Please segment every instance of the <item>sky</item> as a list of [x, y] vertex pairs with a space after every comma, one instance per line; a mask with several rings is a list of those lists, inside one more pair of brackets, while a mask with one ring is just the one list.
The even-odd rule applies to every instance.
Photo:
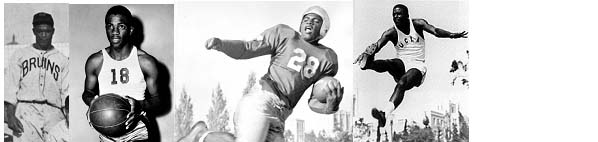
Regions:
[[[450, 84], [452, 77], [449, 72], [450, 66], [453, 59], [466, 59], [465, 49], [468, 49], [468, 39], [444, 39], [436, 38], [432, 35], [428, 33], [424, 33], [424, 37], [426, 42], [426, 61], [428, 72], [422, 85], [407, 91], [404, 100], [394, 112], [395, 118], [414, 120], [421, 123], [425, 115], [429, 115], [429, 110], [447, 110], [449, 101], [455, 103], [461, 106], [461, 110], [466, 116], [468, 113], [468, 96], [466, 87], [462, 86], [453, 86]], [[362, 0], [357, 0], [355, 3], [355, 32], [353, 56], [356, 57], [364, 51], [366, 47], [379, 39], [383, 32], [393, 26], [392, 15], [392, 7], [398, 2], [389, 0], [379, 1], [375, 3]], [[469, 26], [468, 21], [468, 5], [467, 1], [400, 1], [408, 7], [410, 18], [422, 18], [435, 27], [444, 29], [453, 32], [468, 31]], [[355, 88], [352, 89], [358, 94], [357, 117], [363, 117], [366, 122], [375, 122], [371, 114], [371, 109], [375, 107], [380, 108], [388, 101], [393, 91], [396, 84], [391, 76], [387, 73], [378, 73], [372, 70], [362, 71], [357, 65], [353, 65]], [[390, 41], [381, 51], [376, 54], [376, 59], [382, 59], [395, 58], [397, 52]]]
[[[331, 27], [327, 35], [319, 42], [335, 50], [339, 59], [339, 71], [335, 77], [346, 88], [344, 98], [340, 106], [341, 110], [351, 110], [351, 96], [353, 90], [347, 88], [353, 88], [351, 67], [352, 53], [352, 39], [353, 29], [352, 4], [349, 0], [341, 2], [208, 2], [185, 2], [175, 5], [176, 36], [175, 51], [176, 68], [175, 73], [175, 103], [179, 104], [179, 96], [183, 87], [190, 96], [194, 104], [194, 119], [197, 121], [201, 120], [205, 121], [208, 110], [210, 106], [211, 94], [219, 83], [227, 100], [229, 115], [232, 119], [237, 103], [246, 84], [249, 74], [254, 71], [258, 79], [266, 73], [269, 63], [269, 55], [246, 60], [235, 60], [218, 51], [205, 51], [205, 41], [211, 37], [218, 37], [224, 39], [232, 39], [249, 40], [256, 37], [265, 30], [277, 24], [285, 24], [297, 30], [304, 11], [312, 5], [318, 5], [326, 9], [331, 19]], [[332, 130], [332, 115], [318, 114], [310, 110], [307, 104], [308, 95], [304, 95], [286, 121], [286, 129], [296, 130], [296, 119], [305, 120], [305, 130]], [[233, 128], [231, 119], [229, 128]], [[311, 92], [310, 88], [305, 92]]]

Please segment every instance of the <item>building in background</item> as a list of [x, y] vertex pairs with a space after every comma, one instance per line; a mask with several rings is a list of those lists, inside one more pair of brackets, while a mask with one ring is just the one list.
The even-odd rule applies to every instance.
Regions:
[[333, 114], [333, 126], [334, 130], [350, 132], [352, 131], [352, 122], [351, 117], [352, 119], [352, 114], [353, 113], [341, 110]]
[[304, 120], [298, 119], [296, 120], [297, 124], [296, 138], [296, 142], [305, 142], [305, 135], [304, 130], [305, 132], [305, 127], [304, 127], [305, 125]]

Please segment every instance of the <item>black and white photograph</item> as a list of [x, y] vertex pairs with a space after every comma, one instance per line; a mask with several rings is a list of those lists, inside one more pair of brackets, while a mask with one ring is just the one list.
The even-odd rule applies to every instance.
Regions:
[[172, 81], [174, 66], [173, 54], [174, 50], [174, 4], [128, 4], [124, 5], [112, 4], [70, 4], [70, 35], [72, 40], [71, 61], [72, 76], [71, 76], [73, 100], [71, 104], [74, 108], [71, 114], [72, 127], [71, 132], [73, 141], [127, 142], [132, 141], [172, 141], [174, 126], [171, 96]]
[[468, 1], [377, 1], [355, 0], [355, 26], [360, 28], [355, 28], [353, 53], [355, 58], [353, 65], [357, 113], [355, 120], [354, 141], [363, 142], [369, 141], [379, 142], [452, 141], [468, 141], [468, 132], [469, 112], [468, 97], [469, 79], [467, 71], [469, 61], [468, 38]]
[[254, 2], [180, 2], [175, 5], [177, 39], [175, 82], [176, 125], [175, 138], [180, 142], [215, 142], [238, 141], [256, 142], [269, 141], [307, 142], [322, 141], [333, 141], [348, 142], [352, 141], [351, 133], [352, 97], [352, 36], [353, 32], [352, 1], [298, 1], [290, 2], [256, 1]]
[[10, 3], [4, 5], [4, 90], [3, 94], [4, 100], [4, 142], [29, 142], [36, 141], [63, 142], [69, 140], [68, 104], [69, 92], [69, 51], [68, 4], [62, 3], [51, 4], [37, 3]]

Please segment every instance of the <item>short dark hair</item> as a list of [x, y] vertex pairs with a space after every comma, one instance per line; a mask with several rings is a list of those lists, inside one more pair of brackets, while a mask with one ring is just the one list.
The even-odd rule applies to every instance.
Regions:
[[122, 16], [126, 19], [125, 22], [128, 26], [130, 22], [131, 19], [132, 21], [132, 15], [130, 11], [125, 7], [121, 5], [117, 5], [112, 7], [107, 11], [105, 18], [105, 20], [109, 18], [109, 16], [114, 15], [120, 15]]
[[408, 13], [408, 9], [407, 6], [406, 6], [402, 4], [398, 4], [394, 6], [393, 9], [394, 11], [395, 8], [399, 8], [405, 10], [406, 13]]

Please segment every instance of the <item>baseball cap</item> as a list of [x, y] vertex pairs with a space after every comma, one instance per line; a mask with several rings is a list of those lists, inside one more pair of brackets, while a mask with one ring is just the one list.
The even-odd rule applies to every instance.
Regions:
[[40, 13], [36, 13], [33, 18], [33, 23], [32, 21], [33, 26], [35, 26], [41, 24], [47, 24], [51, 26], [54, 26], [54, 24], [52, 16], [50, 14], [43, 12], [38, 12]]

